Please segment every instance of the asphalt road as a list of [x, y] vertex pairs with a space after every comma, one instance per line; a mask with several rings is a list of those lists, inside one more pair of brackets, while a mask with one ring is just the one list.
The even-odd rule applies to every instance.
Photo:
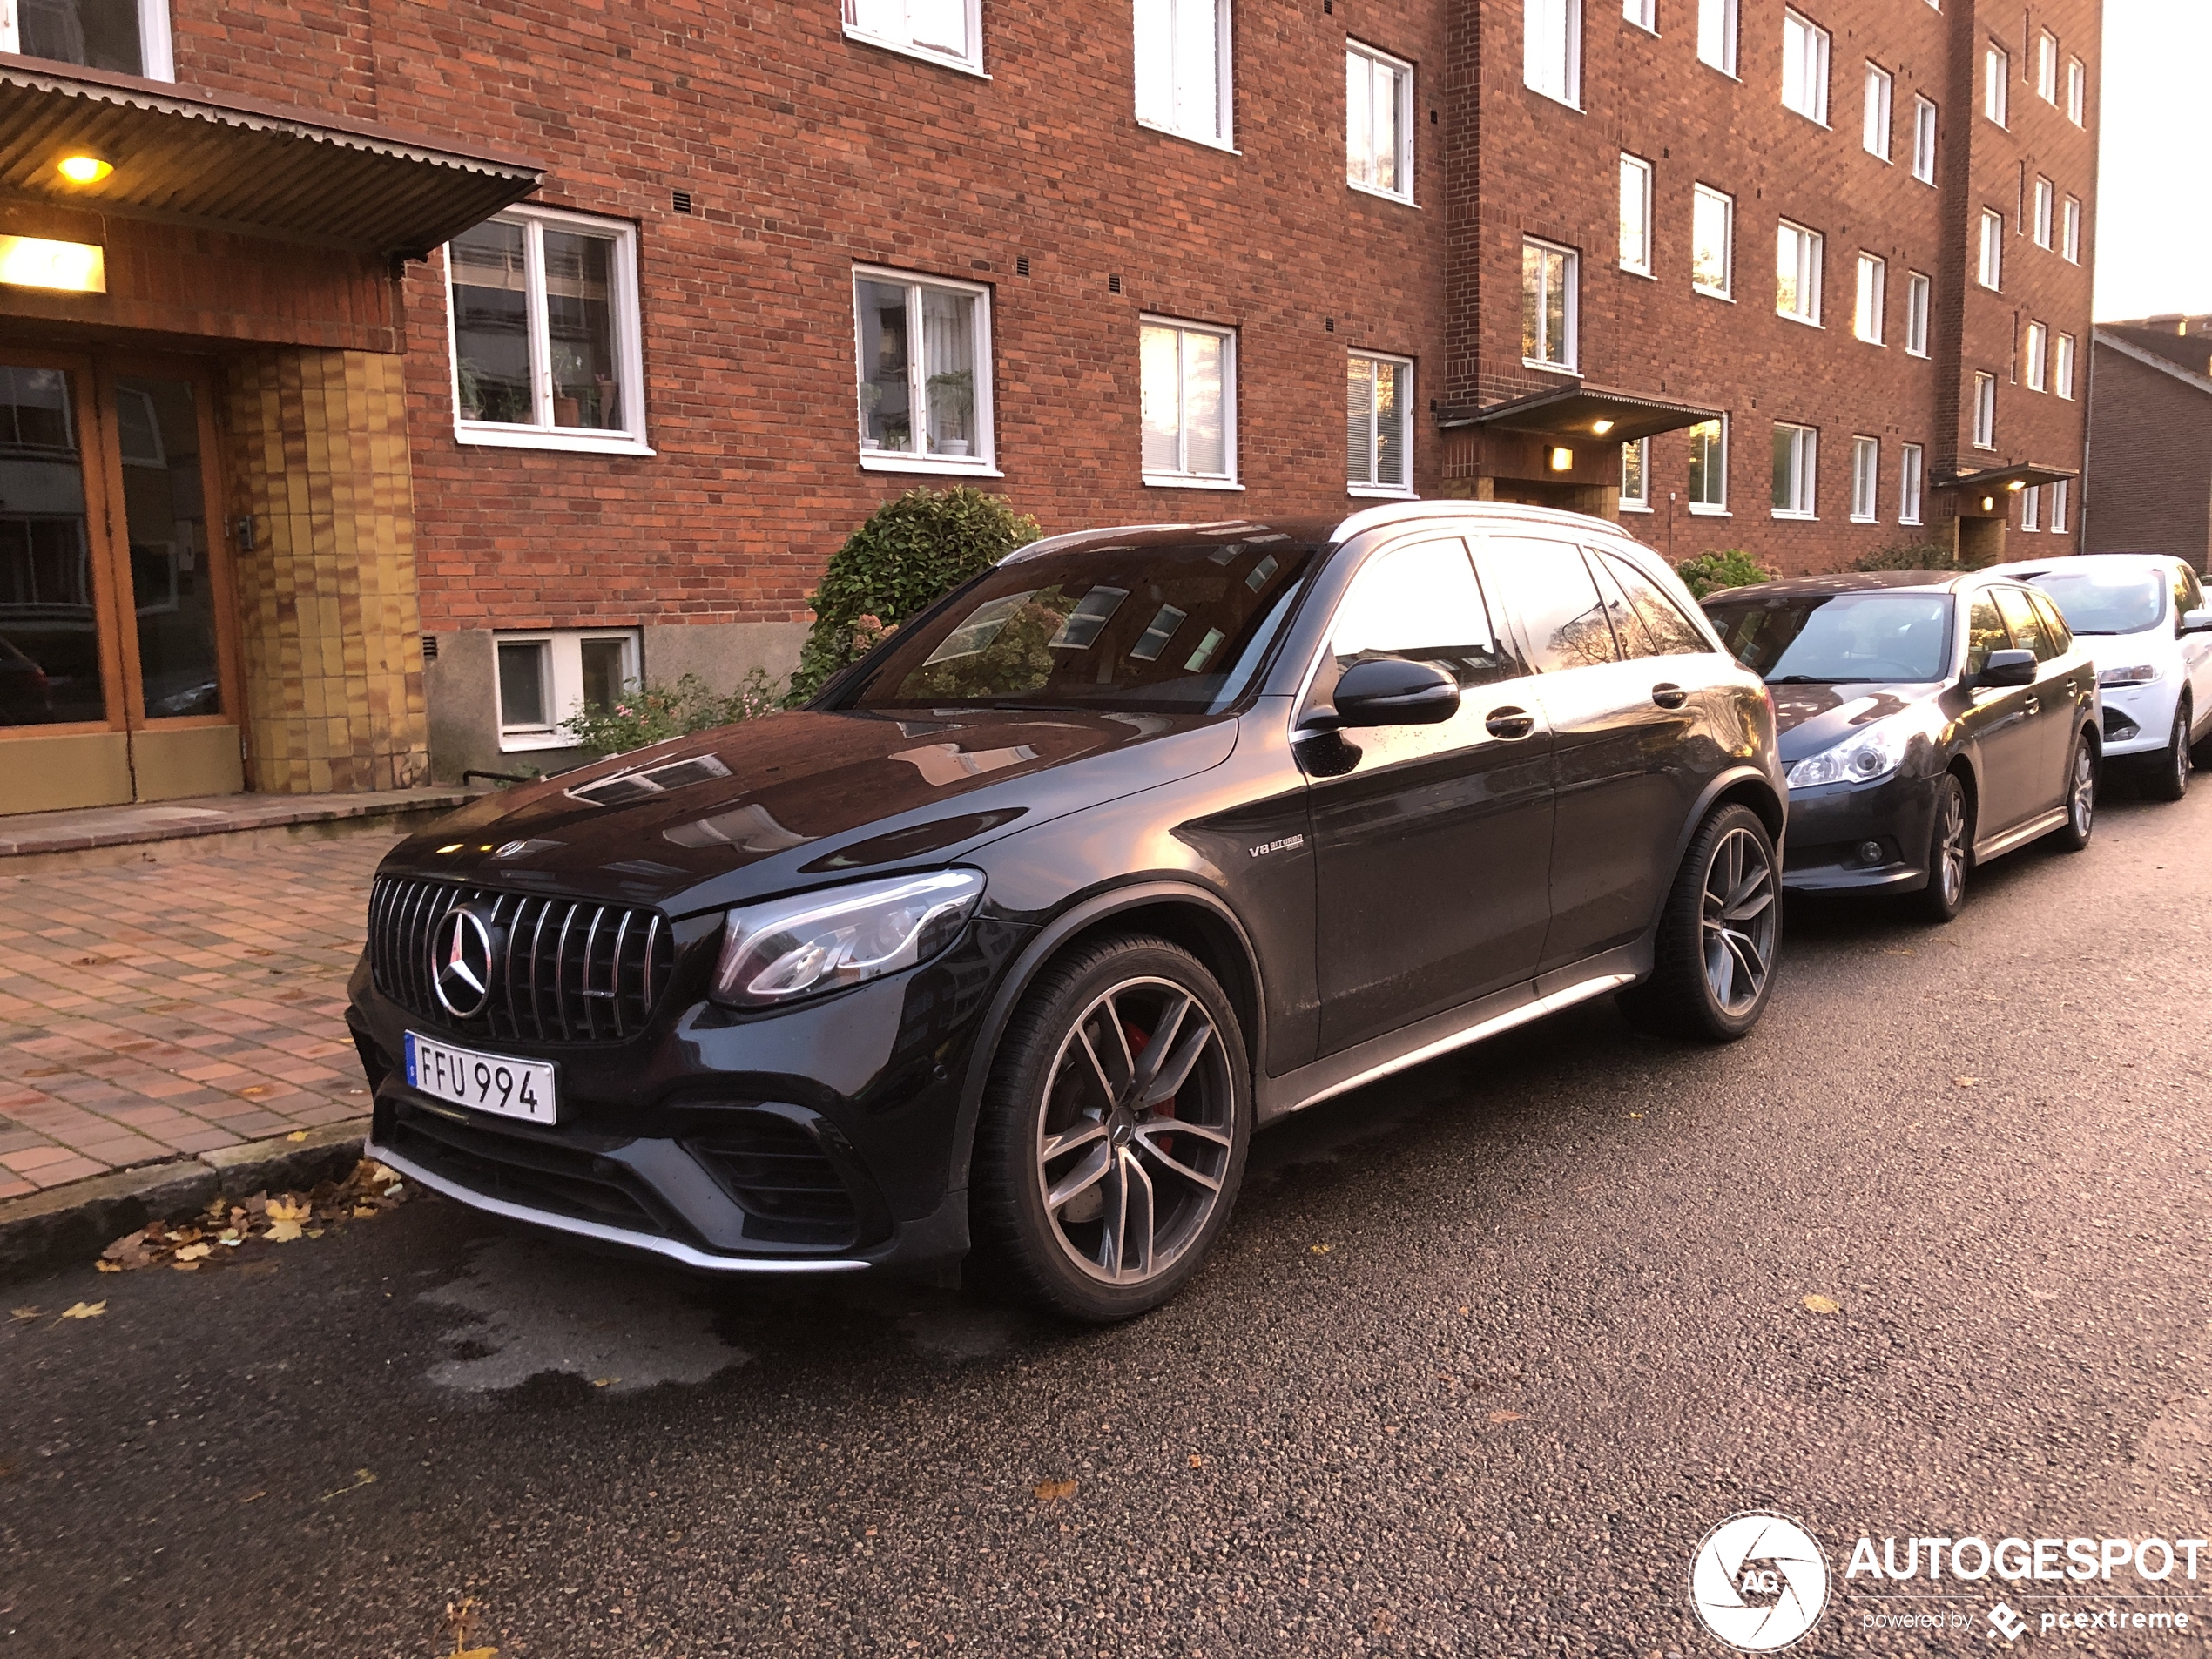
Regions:
[[[2205, 939], [2212, 898], [2211, 784], [2174, 807], [2114, 798], [2087, 854], [2031, 849], [1979, 875], [1965, 917], [1933, 930], [1880, 907], [1794, 908], [1783, 987], [1755, 1035], [1722, 1050], [1643, 1041], [1600, 1004], [1332, 1103], [1264, 1138], [1224, 1250], [1178, 1303], [1124, 1329], [1075, 1332], [953, 1293], [870, 1285], [769, 1291], [708, 1285], [578, 1254], [435, 1199], [272, 1253], [273, 1271], [59, 1276], [0, 1293], [41, 1315], [0, 1322], [0, 1653], [32, 1656], [449, 1654], [443, 1609], [471, 1596], [501, 1659], [576, 1654], [1714, 1654], [1684, 1584], [1699, 1539], [1732, 1512], [1770, 1507], [1804, 1522], [1826, 1549], [1831, 1594], [1802, 1652], [1991, 1652], [1986, 1608], [2090, 1608], [2144, 1588], [2212, 1623], [2212, 1551], [2198, 1583], [1875, 1583], [1844, 1575], [1856, 1537], [2212, 1534], [2212, 1332], [2208, 1330]], [[2201, 1636], [2034, 1632], [2020, 1646], [2116, 1653], [2196, 1651]], [[1866, 1615], [1921, 1609], [1971, 1617], [1958, 1633], [1868, 1631]], [[105, 1298], [98, 1318], [55, 1317]]]

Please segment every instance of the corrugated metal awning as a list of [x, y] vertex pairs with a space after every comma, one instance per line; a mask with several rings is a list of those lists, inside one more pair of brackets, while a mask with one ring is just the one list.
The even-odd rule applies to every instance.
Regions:
[[1468, 414], [1450, 414], [1438, 422], [1440, 428], [1488, 428], [1561, 439], [1600, 437], [1609, 442], [1626, 442], [1719, 418], [1722, 412], [1681, 401], [1576, 382], [1545, 389]]
[[[459, 149], [429, 138], [241, 99], [193, 93], [170, 84], [0, 53], [0, 191], [55, 204], [388, 254], [418, 257], [536, 189], [544, 168], [526, 158]], [[70, 187], [54, 170], [64, 155], [91, 152], [112, 164], [114, 172], [96, 185]]]

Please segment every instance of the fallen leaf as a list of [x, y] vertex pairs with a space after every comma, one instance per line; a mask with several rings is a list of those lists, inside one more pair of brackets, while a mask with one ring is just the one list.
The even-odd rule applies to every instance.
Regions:
[[35, 1319], [43, 1316], [43, 1310], [37, 1306], [19, 1306], [10, 1309], [10, 1318], [16, 1320]]
[[266, 1097], [276, 1092], [273, 1085], [258, 1084], [246, 1087], [237, 1091], [241, 1097], [251, 1099], [259, 1099]]
[[239, 1499], [238, 1502], [242, 1505], [254, 1501], [267, 1495], [266, 1490], [258, 1490]]
[[212, 1255], [212, 1246], [205, 1242], [191, 1244], [178, 1250], [175, 1254], [175, 1260], [179, 1263], [194, 1262]]
[[126, 1270], [119, 1264], [103, 1259], [95, 1262], [96, 1271], [105, 1273], [119, 1273]]
[[288, 1196], [285, 1198], [270, 1200], [266, 1206], [266, 1216], [273, 1222], [287, 1221], [303, 1222], [310, 1217], [313, 1207], [309, 1203]]
[[463, 1650], [456, 1650], [450, 1659], [496, 1659], [498, 1649], [493, 1647], [480, 1647]]
[[302, 1228], [296, 1220], [273, 1220], [269, 1224], [266, 1237], [273, 1243], [281, 1244], [298, 1240], [302, 1235]]
[[1197, 1468], [1203, 1467], [1205, 1460], [1201, 1454], [1192, 1453], [1189, 1455], [1189, 1467]]
[[1309, 1247], [1312, 1252], [1317, 1254], [1327, 1254], [1333, 1249], [1332, 1244], [1320, 1243], [1312, 1244]]
[[285, 1137], [287, 1142], [293, 1143], [304, 1142], [307, 1137], [307, 1132], [304, 1130], [297, 1130], [287, 1134]]
[[1050, 1502], [1061, 1501], [1071, 1496], [1077, 1490], [1078, 1483], [1075, 1479], [1049, 1480], [1036, 1483], [1033, 1488], [1034, 1496], [1041, 1501]]
[[1627, 1115], [1629, 1119], [1635, 1120], [1640, 1120], [1643, 1118], [1644, 1114], [1638, 1112], [1631, 1112]]
[[1523, 1414], [1511, 1410], [1494, 1410], [1488, 1413], [1488, 1421], [1493, 1424], [1505, 1424], [1523, 1420]]
[[1978, 1077], [1962, 1076], [1953, 1078], [1954, 1086], [1962, 1089], [1976, 1088], [1980, 1081]]
[[604, 1388], [620, 1381], [620, 1376], [609, 1376], [593, 1379], [592, 1386], [596, 1388]]
[[317, 1501], [323, 1502], [374, 1483], [377, 1478], [373, 1472], [366, 1468], [356, 1469], [354, 1480], [349, 1485], [323, 1494]]
[[102, 1316], [106, 1312], [106, 1304], [105, 1298], [97, 1303], [90, 1304], [80, 1301], [61, 1313], [59, 1318], [64, 1319], [87, 1319]]
[[190, 1261], [173, 1260], [169, 1264], [174, 1271], [191, 1272], [199, 1271], [201, 1264], [198, 1260]]
[[1810, 1311], [1820, 1314], [1831, 1314], [1840, 1311], [1840, 1304], [1827, 1297], [1817, 1293], [1810, 1293], [1802, 1298], [1802, 1305]]

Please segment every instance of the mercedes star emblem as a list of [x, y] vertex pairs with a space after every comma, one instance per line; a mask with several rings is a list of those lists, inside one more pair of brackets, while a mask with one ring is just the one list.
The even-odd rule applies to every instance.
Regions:
[[482, 1014], [489, 1002], [493, 966], [493, 942], [488, 925], [475, 911], [458, 907], [446, 914], [434, 937], [431, 951], [435, 994], [446, 1010], [458, 1019], [469, 1021]]

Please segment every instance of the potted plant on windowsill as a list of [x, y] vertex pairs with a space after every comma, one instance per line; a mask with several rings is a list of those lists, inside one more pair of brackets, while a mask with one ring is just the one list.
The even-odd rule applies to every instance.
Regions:
[[873, 381], [864, 381], [857, 383], [861, 429], [860, 444], [863, 450], [880, 450], [882, 447], [881, 438], [872, 430], [876, 412], [882, 401], [881, 388]]
[[930, 374], [926, 382], [932, 418], [930, 444], [933, 452], [949, 457], [967, 457], [970, 451], [969, 432], [974, 404], [974, 378], [972, 370], [965, 369]]
[[457, 394], [462, 418], [474, 421], [483, 419], [481, 367], [472, 359], [462, 356], [456, 363]]

